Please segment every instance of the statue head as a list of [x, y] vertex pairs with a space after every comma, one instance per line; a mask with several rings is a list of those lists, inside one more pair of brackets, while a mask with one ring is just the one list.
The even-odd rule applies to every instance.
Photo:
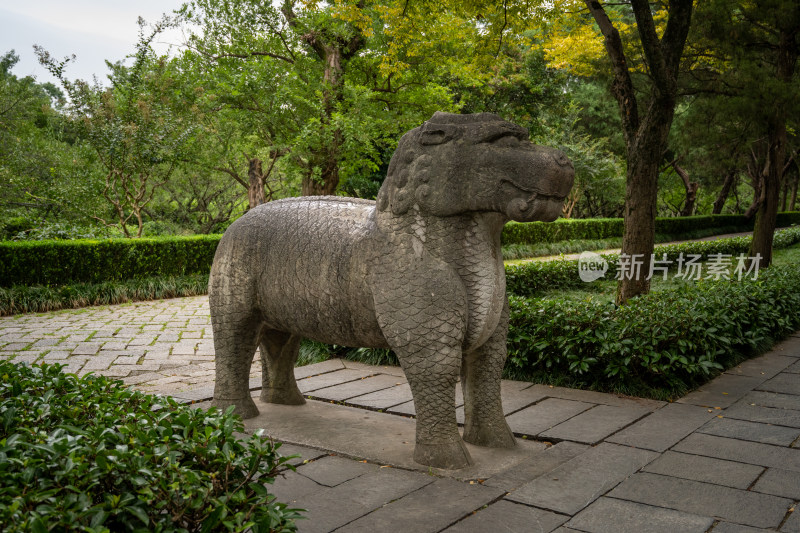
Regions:
[[559, 150], [533, 144], [528, 139], [528, 131], [491, 113], [464, 115], [436, 112], [431, 119], [403, 135], [391, 160], [386, 179], [378, 195], [377, 204], [381, 211], [389, 210], [396, 215], [402, 215], [416, 205], [420, 213], [438, 216], [448, 216], [471, 212], [499, 212], [508, 219], [522, 222], [539, 220], [552, 221], [560, 215], [563, 202], [573, 184], [574, 170], [571, 161]]

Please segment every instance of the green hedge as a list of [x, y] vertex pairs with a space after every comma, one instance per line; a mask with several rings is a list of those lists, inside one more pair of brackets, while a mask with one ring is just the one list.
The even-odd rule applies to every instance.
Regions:
[[26, 241], [0, 242], [0, 286], [27, 285], [59, 285], [77, 282], [92, 282], [117, 281], [158, 276], [178, 276], [208, 273], [220, 235], [203, 236], [129, 239], [53, 241]]
[[565, 384], [608, 391], [612, 390], [648, 395], [648, 390], [658, 389], [672, 391], [671, 396], [679, 396], [714, 373], [764, 349], [774, 340], [779, 339], [800, 328], [800, 271], [795, 266], [774, 266], [760, 273], [758, 280], [726, 281], [703, 281], [674, 290], [653, 292], [633, 299], [622, 307], [591, 301], [578, 302], [559, 299], [529, 299], [512, 296], [507, 371], [511, 376], [529, 378], [537, 375], [545, 382], [556, 376], [565, 377]]
[[[524, 223], [509, 223], [504, 227], [502, 241], [504, 245], [515, 244], [530, 244], [581, 239], [603, 239], [621, 237], [623, 233], [623, 219], [560, 219], [551, 223], [538, 222]], [[706, 216], [656, 218], [656, 233], [677, 238], [696, 231], [710, 229], [717, 229], [721, 232], [739, 232], [752, 231], [754, 222], [740, 215], [710, 215]], [[800, 223], [800, 212], [778, 213], [777, 227], [786, 227]]]
[[65, 285], [47, 286], [37, 285], [31, 286], [19, 285], [11, 287], [0, 287], [0, 316], [4, 316], [22, 313], [46, 312], [64, 309], [101, 305], [110, 305], [136, 301], [142, 301], [191, 296], [207, 294], [209, 274], [195, 274], [186, 276], [170, 276], [150, 278], [142, 278], [120, 281], [107, 281], [96, 283], [74, 283]]
[[[579, 260], [560, 259], [545, 261], [530, 261], [505, 267], [507, 288], [510, 294], [526, 297], [534, 297], [546, 291], [584, 287], [588, 286], [579, 277]], [[692, 254], [700, 255], [703, 261], [713, 254], [729, 254], [735, 256], [748, 253], [752, 236], [743, 236], [707, 241], [698, 241], [656, 246], [653, 252], [660, 261], [665, 253], [667, 258], [674, 266], [681, 253], [685, 257]], [[774, 248], [784, 248], [800, 242], [800, 226], [777, 231], [774, 238]], [[619, 256], [615, 254], [606, 254], [602, 256], [610, 266], [603, 279], [614, 279], [617, 272]]]
[[[221, 235], [127, 239], [87, 240], [17, 241], [0, 241], [0, 287], [19, 285], [63, 285], [67, 283], [117, 281], [159, 276], [179, 276], [208, 273]], [[622, 236], [622, 219], [572, 219], [546, 223], [538, 222], [522, 224], [512, 223], [506, 225], [503, 231], [504, 244], [554, 242], [560, 240], [612, 238]], [[667, 218], [657, 219], [657, 232], [677, 236], [694, 231], [712, 228], [728, 231], [752, 229], [752, 223], [737, 215], [715, 215], [711, 216]], [[779, 213], [778, 227], [800, 224], [800, 212]]]
[[235, 434], [244, 430], [241, 419], [227, 411], [194, 409], [178, 405], [174, 400], [125, 389], [121, 382], [91, 375], [82, 378], [62, 373], [59, 365], [29, 366], [0, 361], [0, 523], [4, 532], [76, 531], [107, 532], [127, 531], [196, 532], [220, 531], [287, 532], [296, 530], [294, 521], [300, 514], [268, 494], [267, 487], [290, 460], [278, 454], [279, 445], [258, 434], [241, 441]]

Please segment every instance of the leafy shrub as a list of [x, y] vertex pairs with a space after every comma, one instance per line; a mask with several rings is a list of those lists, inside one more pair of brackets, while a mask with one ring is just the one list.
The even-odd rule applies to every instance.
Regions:
[[203, 236], [131, 239], [0, 242], [0, 286], [27, 285], [59, 285], [77, 282], [92, 282], [115, 281], [157, 276], [208, 274], [220, 235]]
[[621, 307], [590, 301], [529, 299], [512, 296], [507, 371], [514, 376], [550, 374], [571, 376], [574, 384], [602, 390], [626, 390], [644, 394], [650, 389], [666, 389], [680, 395], [718, 370], [729, 367], [761, 350], [773, 340], [784, 336], [800, 327], [800, 271], [794, 266], [774, 266], [762, 272], [757, 280], [727, 281], [703, 281], [674, 290], [654, 292], [631, 300]]
[[[586, 287], [579, 277], [579, 260], [558, 259], [547, 261], [531, 261], [519, 264], [505, 266], [508, 292], [518, 296], [533, 297], [547, 290]], [[729, 254], [733, 256], [748, 253], [752, 236], [744, 236], [706, 241], [698, 241], [655, 246], [654, 255], [661, 261], [666, 253], [666, 260], [676, 266], [679, 256], [699, 255], [703, 261], [716, 254]], [[800, 241], [800, 226], [776, 231], [773, 246], [777, 248], [785, 248]], [[619, 258], [618, 254], [604, 254], [603, 257], [608, 263], [609, 268], [605, 275], [605, 279], [613, 279], [616, 274]]]
[[90, 375], [82, 378], [62, 373], [59, 365], [26, 366], [0, 361], [0, 521], [7, 532], [80, 530], [93, 532], [124, 531], [233, 531], [274, 532], [294, 531], [298, 510], [290, 509], [269, 495], [264, 485], [271, 482], [289, 459], [279, 456], [278, 445], [259, 435], [240, 442], [233, 433], [244, 429], [240, 419], [227, 411], [193, 409], [179, 405], [172, 399], [147, 395], [124, 388], [121, 382]]
[[45, 312], [68, 308], [78, 308], [87, 306], [116, 304], [134, 301], [140, 301], [200, 295], [207, 293], [208, 281], [207, 273], [185, 276], [175, 276], [137, 279], [121, 281], [106, 281], [98, 283], [80, 283], [58, 286], [26, 286], [20, 285], [8, 288], [0, 287], [0, 317], [20, 313]]
[[32, 226], [8, 236], [13, 240], [59, 240], [82, 239], [102, 239], [107, 238], [122, 237], [121, 231], [115, 229], [102, 226], [85, 226], [66, 223], [51, 223], [42, 225]]
[[[504, 245], [517, 244], [532, 244], [547, 243], [568, 240], [594, 240], [623, 237], [623, 219], [560, 219], [554, 222], [509, 223], [504, 227], [502, 239]], [[711, 230], [716, 230], [716, 234], [749, 231], [753, 230], [753, 219], [749, 220], [740, 215], [711, 215], [705, 216], [656, 218], [656, 232], [664, 241]], [[800, 224], [800, 212], [778, 213], [777, 227], [785, 227]]]

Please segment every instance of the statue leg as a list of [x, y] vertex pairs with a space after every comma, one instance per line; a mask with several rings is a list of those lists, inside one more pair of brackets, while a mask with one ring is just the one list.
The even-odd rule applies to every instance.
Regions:
[[462, 366], [461, 379], [464, 396], [465, 420], [463, 439], [473, 445], [503, 448], [510, 448], [516, 445], [514, 437], [505, 419], [501, 398], [501, 381], [503, 369], [507, 355], [507, 339], [509, 308], [507, 300], [500, 321], [493, 335], [478, 349], [465, 355]]
[[413, 352], [395, 347], [412, 391], [416, 413], [416, 443], [413, 460], [423, 465], [446, 469], [458, 469], [474, 464], [459, 433], [455, 415], [455, 387], [458, 377], [462, 350], [457, 346], [426, 345]]
[[299, 405], [304, 404], [305, 400], [299, 390], [295, 379], [294, 368], [299, 352], [301, 337], [287, 333], [274, 330], [267, 330], [262, 333], [260, 348], [262, 367], [262, 391], [260, 397], [263, 402], [291, 405]]
[[375, 306], [376, 318], [386, 341], [398, 357], [410, 386], [416, 410], [416, 443], [413, 460], [423, 465], [446, 469], [459, 469], [471, 465], [472, 461], [458, 430], [455, 411], [455, 389], [461, 366], [463, 340], [466, 331], [467, 311], [466, 291], [461, 280], [451, 266], [428, 253], [415, 254], [411, 243], [406, 242], [404, 246], [391, 247], [373, 266], [369, 280]]
[[254, 309], [242, 309], [243, 304], [236, 304], [230, 300], [221, 302], [222, 297], [215, 296], [213, 292], [210, 296], [210, 307], [214, 336], [216, 375], [212, 405], [224, 409], [232, 405], [235, 407], [234, 412], [245, 418], [251, 418], [257, 416], [259, 412], [250, 394], [249, 385], [250, 370], [260, 334], [261, 323]]

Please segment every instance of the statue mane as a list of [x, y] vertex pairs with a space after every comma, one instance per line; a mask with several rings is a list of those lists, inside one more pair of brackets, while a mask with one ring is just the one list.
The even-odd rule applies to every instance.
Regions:
[[[433, 116], [419, 127], [409, 131], [400, 140], [397, 148], [391, 159], [386, 178], [377, 197], [377, 207], [381, 212], [390, 209], [394, 215], [403, 215], [414, 205], [417, 189], [423, 185], [430, 187], [444, 186], [446, 182], [440, 179], [432, 179], [431, 166], [434, 157], [455, 157], [452, 150], [443, 149], [448, 145], [459, 142], [468, 150], [469, 146], [493, 140], [503, 136], [512, 135], [524, 140], [529, 138], [528, 130], [504, 120], [500, 116], [493, 113], [481, 113], [465, 115], [441, 112], [435, 112]], [[437, 168], [441, 168], [441, 163], [436, 163]]]

